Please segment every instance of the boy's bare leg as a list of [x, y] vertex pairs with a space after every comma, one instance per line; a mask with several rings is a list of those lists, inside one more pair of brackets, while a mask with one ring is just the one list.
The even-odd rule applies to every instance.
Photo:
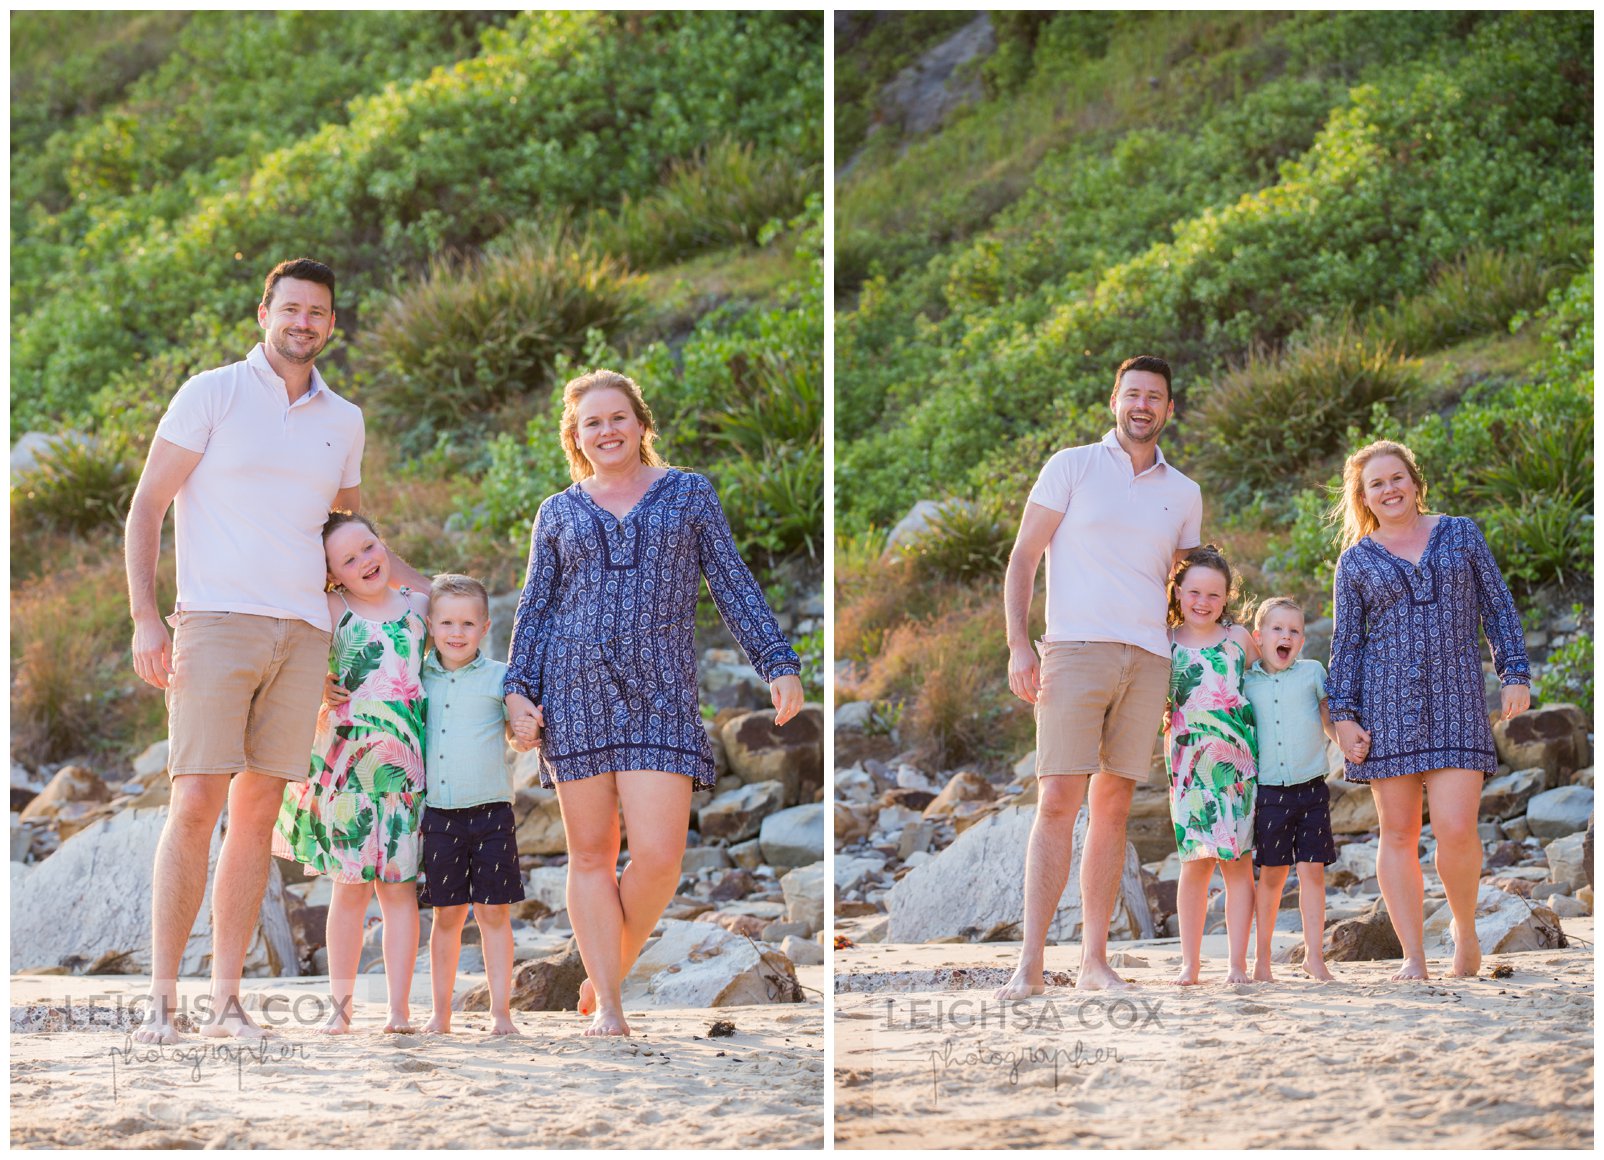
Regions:
[[1091, 778], [1089, 793], [1089, 822], [1081, 866], [1081, 885], [1083, 922], [1081, 971], [1075, 983], [1078, 990], [1122, 990], [1134, 987], [1107, 964], [1108, 931], [1118, 897], [1126, 854], [1127, 819], [1136, 784], [1135, 780], [1102, 771]]
[[1318, 981], [1333, 981], [1333, 976], [1323, 960], [1323, 950], [1325, 915], [1325, 866], [1320, 863], [1305, 862], [1297, 865], [1300, 910], [1305, 944], [1304, 971]]
[[997, 999], [1015, 1000], [1041, 994], [1045, 988], [1043, 976], [1047, 933], [1065, 888], [1072, 864], [1075, 820], [1088, 791], [1089, 775], [1054, 774], [1038, 777], [1038, 802], [1028, 842], [1024, 872], [1024, 908], [1021, 957], [1012, 978], [994, 994]]
[[1247, 966], [1247, 951], [1254, 910], [1254, 885], [1251, 856], [1245, 855], [1230, 861], [1220, 861], [1220, 868], [1226, 891], [1226, 914], [1229, 957], [1228, 984], [1243, 984], [1252, 981]]
[[257, 925], [270, 870], [272, 829], [283, 802], [286, 780], [269, 774], [246, 771], [235, 775], [229, 788], [227, 826], [221, 848], [213, 891], [213, 1016], [201, 1034], [217, 1037], [260, 1038], [267, 1033], [244, 1012], [239, 996], [244, 959]]
[[[422, 1030], [424, 1034], [449, 1034], [456, 976], [460, 960], [461, 934], [469, 909], [468, 904], [434, 907], [429, 944], [430, 950], [432, 1009], [431, 1017]], [[490, 953], [486, 947], [487, 962]]]
[[[1255, 895], [1255, 919], [1256, 925], [1254, 982], [1274, 982], [1271, 956], [1274, 928], [1290, 867], [1260, 865], [1259, 879]], [[1305, 882], [1300, 864], [1299, 871], [1300, 890]]]
[[383, 919], [382, 939], [388, 1007], [388, 1014], [383, 1032], [395, 1034], [411, 1034], [415, 1031], [410, 1018], [410, 993], [417, 955], [420, 925], [415, 882], [375, 882], [375, 887]]
[[518, 1031], [512, 1019], [510, 1011], [511, 979], [514, 961], [514, 947], [509, 906], [474, 903], [473, 907], [475, 920], [480, 931], [490, 997], [490, 1010], [493, 1022], [491, 1032], [493, 1036], [517, 1035]]
[[152, 979], [149, 1010], [133, 1037], [139, 1043], [170, 1044], [180, 1040], [173, 1021], [177, 1013], [177, 978], [183, 952], [205, 893], [211, 837], [228, 796], [230, 777], [220, 774], [208, 775], [179, 775], [172, 778], [169, 813], [156, 850], [152, 886]]

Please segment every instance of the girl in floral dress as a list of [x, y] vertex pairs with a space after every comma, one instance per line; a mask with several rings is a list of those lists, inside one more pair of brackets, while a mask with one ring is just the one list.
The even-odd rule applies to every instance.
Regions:
[[322, 705], [308, 781], [287, 786], [273, 838], [274, 854], [305, 864], [310, 872], [328, 874], [334, 883], [326, 930], [333, 1012], [324, 1031], [338, 1034], [350, 1030], [351, 1005], [369, 901], [376, 892], [383, 917], [383, 948], [389, 1010], [385, 1032], [410, 1033], [409, 995], [419, 935], [416, 889], [421, 853], [420, 821], [424, 803], [424, 693], [419, 676], [426, 634], [427, 594], [389, 589], [388, 551], [371, 523], [359, 514], [333, 512], [322, 530], [330, 580], [335, 587], [328, 595], [333, 631], [330, 665], [332, 683], [350, 692], [348, 702]]
[[1248, 983], [1247, 950], [1253, 915], [1254, 884], [1251, 857], [1256, 770], [1256, 745], [1252, 708], [1242, 690], [1243, 674], [1259, 653], [1248, 631], [1225, 620], [1233, 578], [1228, 563], [1211, 544], [1192, 551], [1173, 571], [1168, 587], [1172, 666], [1166, 759], [1170, 782], [1170, 810], [1182, 863], [1176, 898], [1183, 966], [1175, 981], [1182, 986], [1198, 984], [1209, 886], [1217, 864], [1226, 887], [1226, 913], [1230, 960], [1227, 982]]

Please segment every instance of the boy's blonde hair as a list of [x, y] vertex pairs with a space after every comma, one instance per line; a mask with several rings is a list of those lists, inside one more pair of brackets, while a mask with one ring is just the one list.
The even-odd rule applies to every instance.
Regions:
[[434, 576], [431, 587], [431, 602], [442, 596], [476, 597], [481, 603], [488, 620], [490, 613], [489, 596], [486, 586], [479, 580], [463, 574], [445, 573]]
[[1291, 597], [1283, 596], [1277, 596], [1266, 599], [1257, 607], [1254, 617], [1254, 632], [1262, 631], [1263, 623], [1269, 613], [1277, 609], [1288, 609], [1297, 613], [1302, 619], [1306, 620], [1306, 614], [1299, 604]]

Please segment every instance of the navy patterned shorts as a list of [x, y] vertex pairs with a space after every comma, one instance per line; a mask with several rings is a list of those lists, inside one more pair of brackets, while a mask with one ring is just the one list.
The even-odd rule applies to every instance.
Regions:
[[1336, 858], [1330, 811], [1330, 790], [1323, 779], [1317, 778], [1291, 787], [1258, 784], [1255, 811], [1254, 860], [1260, 866], [1290, 866], [1296, 863], [1333, 863]]
[[421, 824], [425, 880], [421, 901], [436, 907], [469, 904], [506, 905], [522, 901], [525, 897], [515, 837], [515, 818], [511, 803], [495, 802], [459, 809], [426, 807]]

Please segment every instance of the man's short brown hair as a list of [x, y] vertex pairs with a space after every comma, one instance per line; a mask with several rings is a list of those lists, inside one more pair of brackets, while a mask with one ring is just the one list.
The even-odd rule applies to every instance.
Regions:
[[486, 586], [479, 580], [463, 574], [445, 573], [434, 576], [431, 587], [431, 602], [442, 596], [476, 597], [481, 603], [488, 620], [490, 613], [489, 596]]
[[324, 285], [329, 290], [331, 311], [335, 308], [336, 280], [334, 271], [325, 264], [309, 258], [296, 258], [281, 262], [266, 276], [261, 305], [270, 308], [276, 284], [285, 277]]

